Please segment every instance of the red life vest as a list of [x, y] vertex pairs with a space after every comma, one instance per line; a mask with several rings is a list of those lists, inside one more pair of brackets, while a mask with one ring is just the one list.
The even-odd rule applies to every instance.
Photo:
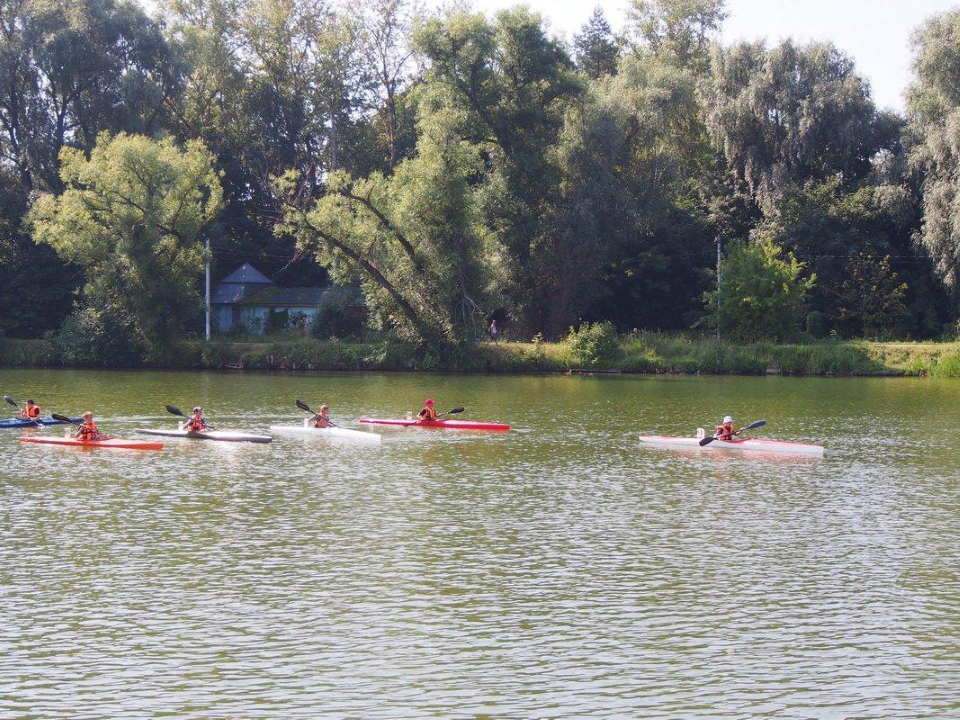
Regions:
[[89, 441], [96, 440], [100, 435], [95, 423], [91, 422], [83, 424], [80, 428], [77, 435], [78, 439]]
[[25, 406], [21, 414], [26, 419], [38, 419], [41, 415], [41, 408], [37, 405], [32, 406], [34, 407]]

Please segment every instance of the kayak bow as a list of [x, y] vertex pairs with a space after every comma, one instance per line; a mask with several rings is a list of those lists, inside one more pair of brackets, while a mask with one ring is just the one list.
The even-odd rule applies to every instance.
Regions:
[[45, 444], [72, 447], [149, 450], [163, 450], [163, 443], [113, 438], [91, 441], [68, 437], [51, 437], [29, 436], [18, 439], [22, 443]]
[[363, 442], [379, 444], [382, 439], [381, 435], [375, 433], [338, 427], [317, 428], [301, 425], [273, 425], [269, 427], [271, 432], [308, 438]]
[[510, 431], [510, 425], [501, 423], [460, 420], [439, 420], [427, 422], [421, 422], [417, 420], [361, 418], [358, 423], [365, 424], [406, 427], [413, 427], [439, 429], [477, 430], [496, 431]]
[[[19, 418], [4, 420], [0, 420], [0, 429], [8, 429], [28, 427], [36, 427], [38, 423], [45, 426], [66, 424], [52, 418], [42, 418], [35, 420], [26, 420]], [[80, 422], [82, 418], [72, 418], [76, 422]]]
[[203, 440], [234, 442], [267, 443], [272, 442], [272, 438], [268, 436], [247, 433], [227, 431], [213, 431], [199, 432], [182, 430], [136, 429], [138, 433], [156, 436]]
[[773, 453], [796, 454], [819, 456], [824, 455], [824, 447], [820, 445], [755, 438], [748, 438], [729, 440], [716, 440], [704, 446], [700, 446], [700, 439], [694, 437], [646, 436], [642, 435], [638, 437], [642, 444], [656, 445], [666, 447], [693, 449], [708, 451], [717, 450], [740, 451], [755, 451]]

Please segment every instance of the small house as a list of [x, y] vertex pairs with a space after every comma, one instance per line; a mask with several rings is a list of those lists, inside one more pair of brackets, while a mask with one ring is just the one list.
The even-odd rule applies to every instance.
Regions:
[[278, 286], [249, 263], [244, 264], [217, 284], [211, 295], [211, 320], [214, 330], [223, 333], [242, 326], [244, 331], [259, 334], [269, 330], [298, 329], [305, 330], [312, 326], [328, 287], [298, 287], [286, 288]]

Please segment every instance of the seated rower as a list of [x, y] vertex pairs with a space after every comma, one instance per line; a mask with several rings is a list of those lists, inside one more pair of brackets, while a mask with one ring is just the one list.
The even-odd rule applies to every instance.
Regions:
[[714, 438], [715, 437], [721, 440], [732, 440], [737, 434], [732, 416], [724, 416], [723, 423], [720, 425], [716, 426]]
[[184, 429], [189, 432], [204, 432], [208, 430], [208, 427], [202, 415], [202, 408], [198, 406], [194, 408], [191, 416], [185, 424]]
[[434, 407], [435, 403], [433, 399], [427, 399], [424, 403], [424, 408], [419, 412], [417, 417], [420, 422], [431, 422], [437, 420], [437, 414]]
[[21, 418], [29, 420], [39, 420], [42, 412], [40, 406], [36, 404], [33, 399], [28, 399], [25, 406], [21, 412]]
[[331, 423], [329, 417], [329, 407], [325, 404], [320, 406], [319, 411], [313, 415], [311, 419], [314, 428], [324, 428], [331, 427]]
[[94, 422], [92, 412], [88, 411], [83, 413], [82, 418], [82, 423], [75, 434], [74, 438], [84, 441], [96, 441], [101, 439], [101, 435], [98, 430]]

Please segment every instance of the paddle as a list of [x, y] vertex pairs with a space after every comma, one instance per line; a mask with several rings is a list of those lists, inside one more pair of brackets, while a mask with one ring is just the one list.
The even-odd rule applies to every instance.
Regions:
[[[734, 433], [735, 435], [739, 435], [746, 431], [760, 427], [766, 424], [766, 420], [758, 420], [739, 430]], [[705, 437], [699, 441], [700, 447], [705, 446], [717, 439], [717, 436], [712, 436], [710, 437]]]
[[[165, 406], [166, 411], [176, 416], [183, 417], [189, 419], [190, 416], [185, 414], [178, 408], [169, 404]], [[207, 427], [212, 430], [217, 430], [214, 426], [209, 423], [206, 423]]]
[[[82, 421], [78, 421], [56, 413], [51, 413], [51, 417], [56, 420], [63, 423], [68, 423], [79, 426], [83, 425]], [[113, 439], [113, 436], [98, 434], [97, 440], [104, 440]]]
[[[315, 416], [319, 413], [314, 412], [306, 403], [298, 399], [295, 402], [298, 408], [310, 413]], [[333, 427], [341, 427], [329, 419], [327, 420], [328, 424]]]
[[[9, 396], [5, 395], [3, 397], [6, 402], [11, 405], [19, 409], [22, 409], [19, 403]], [[32, 421], [37, 427], [44, 428], [43, 424], [32, 418], [22, 418], [22, 415], [20, 419], [26, 419]]]

